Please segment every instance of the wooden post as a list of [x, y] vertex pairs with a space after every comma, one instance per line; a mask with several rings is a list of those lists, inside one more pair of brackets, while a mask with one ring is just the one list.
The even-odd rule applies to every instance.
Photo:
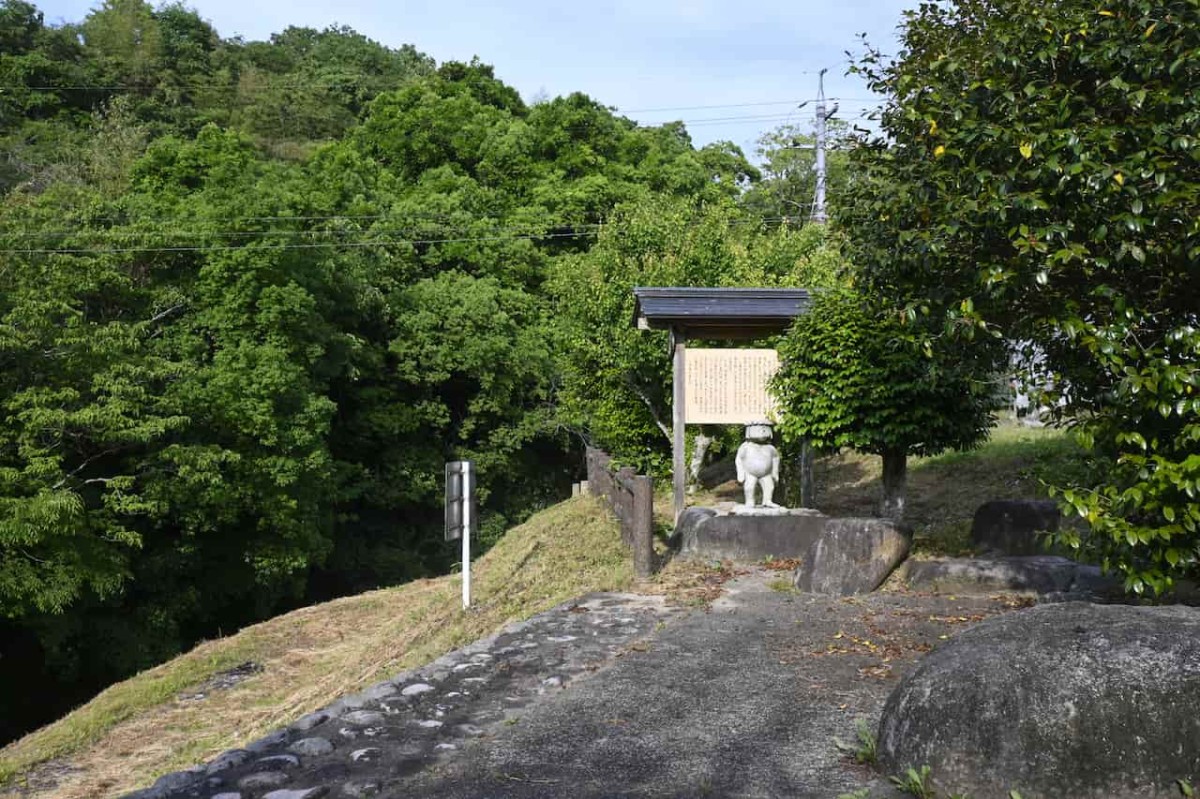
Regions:
[[685, 426], [685, 391], [686, 335], [680, 330], [672, 327], [671, 340], [673, 351], [673, 503], [674, 517], [677, 521], [685, 506], [686, 473], [685, 452], [686, 447]]
[[631, 517], [633, 558], [635, 575], [640, 578], [650, 577], [654, 570], [653, 534], [654, 527], [653, 518], [653, 487], [652, 478], [645, 476], [634, 476], [630, 481], [633, 497], [633, 506]]
[[805, 508], [815, 508], [814, 455], [813, 448], [808, 438], [802, 440], [799, 460], [800, 472], [800, 507]]

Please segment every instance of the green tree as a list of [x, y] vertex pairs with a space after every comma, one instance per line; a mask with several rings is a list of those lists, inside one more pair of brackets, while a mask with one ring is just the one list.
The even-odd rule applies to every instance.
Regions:
[[231, 123], [276, 147], [340, 138], [358, 121], [372, 101], [381, 94], [395, 90], [433, 72], [433, 61], [407, 44], [398, 49], [390, 49], [346, 27], [331, 27], [320, 31], [310, 28], [290, 27], [265, 42], [250, 43], [229, 55], [230, 70], [236, 77]]
[[84, 120], [96, 99], [94, 94], [61, 87], [74, 87], [91, 81], [83, 50], [71, 29], [45, 26], [41, 12], [33, 5], [17, 0], [3, 0], [0, 4], [0, 84], [5, 88], [0, 93], [0, 195], [14, 187], [48, 174], [51, 165], [70, 153], [80, 143], [71, 123]]
[[45, 26], [37, 9], [18, 0], [0, 0], [0, 78], [14, 89], [0, 93], [0, 610], [5, 648], [11, 631], [29, 645], [1, 651], [5, 686], [28, 684], [8, 674], [52, 675], [61, 681], [54, 694], [65, 706], [196, 641], [304, 602], [444, 572], [453, 554], [439, 535], [442, 465], [447, 458], [472, 457], [479, 463], [485, 542], [565, 492], [579, 464], [579, 438], [559, 413], [560, 345], [568, 339], [547, 282], [593, 246], [620, 202], [683, 208], [700, 198], [730, 221], [674, 231], [657, 222], [641, 232], [683, 241], [698, 281], [732, 268], [747, 282], [774, 281], [794, 268], [835, 269], [826, 249], [794, 231], [751, 233], [731, 200], [758, 177], [737, 148], [724, 143], [696, 149], [680, 123], [645, 129], [580, 93], [529, 107], [483, 63], [434, 63], [411, 47], [386, 48], [346, 28], [291, 28], [263, 43], [221, 38], [193, 9], [120, 0], [102, 3], [81, 25]]
[[141, 0], [104, 0], [101, 6], [90, 14], [81, 28], [85, 45], [100, 68], [103, 79], [110, 85], [119, 85], [150, 90], [158, 79], [156, 68], [161, 62], [163, 47], [162, 32], [151, 5]]
[[901, 520], [905, 505], [907, 457], [934, 455], [948, 449], [967, 449], [985, 440], [999, 406], [994, 383], [978, 379], [952, 354], [925, 354], [914, 348], [899, 317], [882, 314], [850, 289], [819, 292], [808, 312], [797, 319], [779, 348], [781, 365], [773, 384], [780, 406], [780, 430], [786, 442], [809, 441], [814, 448], [835, 451], [845, 447], [881, 456], [883, 467], [882, 494], [879, 510], [881, 515]]
[[[361, 466], [334, 450], [339, 398], [380, 347], [386, 349], [386, 333], [366, 339], [379, 310], [358, 259], [335, 260], [319, 248], [280, 248], [289, 229], [281, 222], [269, 236], [257, 235], [262, 223], [239, 218], [305, 216], [335, 191], [328, 182], [308, 183], [301, 169], [264, 160], [240, 137], [208, 127], [194, 140], [158, 139], [133, 167], [130, 187], [116, 199], [73, 183], [55, 184], [37, 196], [14, 195], [3, 207], [3, 289], [0, 293], [0, 404], [0, 556], [5, 562], [0, 609], [38, 637], [47, 661], [38, 668], [90, 690], [168, 657], [199, 637], [254, 621], [307, 597], [312, 570], [332, 555]], [[401, 527], [393, 538], [411, 573], [428, 574], [443, 562], [407, 546], [414, 529]], [[14, 254], [32, 240], [66, 252]]]
[[[816, 187], [816, 138], [810, 127], [788, 124], [764, 133], [758, 138], [755, 153], [762, 164], [761, 179], [746, 191], [742, 200], [746, 207], [767, 218], [785, 217], [804, 225], [812, 213]], [[827, 128], [827, 195], [835, 199], [842, 194], [848, 178], [847, 166], [848, 162], [849, 130], [847, 123], [836, 118], [829, 120]]]
[[1074, 426], [1102, 471], [1089, 481], [1059, 486], [1066, 506], [1088, 521], [1091, 533], [1060, 536], [1081, 555], [1122, 572], [1131, 591], [1161, 590], [1200, 569], [1200, 367], [1200, 272], [1196, 267], [1200, 253], [1200, 170], [1195, 123], [1200, 101], [1193, 89], [1200, 77], [1200, 8], [1187, 0], [1118, 0], [1112, 3], [960, 0], [949, 4], [926, 4], [906, 16], [900, 54], [893, 61], [869, 52], [859, 66], [873, 89], [889, 98], [880, 121], [883, 135], [854, 152], [855, 183], [838, 212], [870, 291], [910, 308], [928, 304], [934, 325], [914, 334], [925, 337], [985, 332], [1028, 343], [1053, 374], [1051, 401], [1060, 420]]
[[670, 425], [671, 368], [665, 331], [638, 331], [632, 326], [634, 286], [827, 286], [840, 281], [844, 265], [824, 227], [812, 226], [798, 230], [778, 226], [768, 229], [728, 201], [699, 207], [687, 201], [653, 197], [621, 209], [590, 252], [557, 262], [551, 284], [560, 323], [563, 381], [558, 394], [561, 416], [586, 439], [628, 462], [661, 474], [668, 469], [672, 436]]

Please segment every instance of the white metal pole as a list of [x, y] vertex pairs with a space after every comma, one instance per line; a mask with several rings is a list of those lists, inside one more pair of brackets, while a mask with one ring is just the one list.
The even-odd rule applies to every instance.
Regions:
[[819, 76], [819, 86], [816, 110], [816, 162], [814, 167], [816, 174], [816, 188], [812, 219], [819, 223], [823, 223], [827, 220], [826, 209], [826, 126], [827, 118], [823, 82], [823, 77], [826, 70], [822, 69]]
[[470, 583], [471, 579], [470, 568], [470, 538], [472, 521], [471, 516], [472, 482], [472, 463], [468, 461], [464, 463], [463, 482], [462, 541], [462, 601], [464, 610], [470, 607]]

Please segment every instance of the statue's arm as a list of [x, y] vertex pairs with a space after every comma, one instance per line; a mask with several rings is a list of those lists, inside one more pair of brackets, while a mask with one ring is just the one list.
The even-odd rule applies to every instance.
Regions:
[[737, 481], [740, 483], [744, 483], [746, 478], [746, 474], [744, 462], [744, 447], [739, 447], [735, 459], [736, 473]]
[[779, 480], [779, 476], [781, 457], [777, 448], [772, 447], [772, 468], [771, 475], [773, 480], [777, 482]]

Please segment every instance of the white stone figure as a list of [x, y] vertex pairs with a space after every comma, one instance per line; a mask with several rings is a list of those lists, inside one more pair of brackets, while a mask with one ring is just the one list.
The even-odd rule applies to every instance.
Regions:
[[748, 424], [745, 429], [745, 440], [738, 449], [735, 461], [738, 481], [744, 485], [745, 507], [755, 507], [755, 488], [761, 485], [762, 493], [761, 506], [772, 508], [781, 507], [772, 501], [774, 488], [779, 476], [780, 455], [777, 449], [770, 443], [773, 436], [772, 424], [765, 422]]

